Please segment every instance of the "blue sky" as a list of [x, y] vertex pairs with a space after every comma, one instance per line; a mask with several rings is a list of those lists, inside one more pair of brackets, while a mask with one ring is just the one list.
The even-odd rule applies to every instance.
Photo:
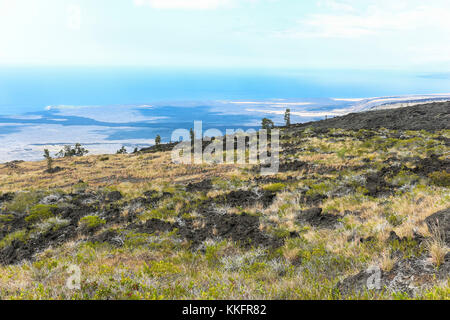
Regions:
[[0, 65], [42, 65], [137, 66], [231, 68], [313, 68], [413, 70], [436, 72], [450, 72], [450, 1], [444, 0], [415, 1], [411, 0], [178, 0], [0, 0]]

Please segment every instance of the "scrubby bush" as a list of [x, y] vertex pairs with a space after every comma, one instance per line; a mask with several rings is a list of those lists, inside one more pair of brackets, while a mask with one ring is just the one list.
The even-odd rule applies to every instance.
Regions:
[[181, 269], [177, 266], [170, 262], [162, 261], [158, 261], [160, 262], [153, 262], [149, 267], [145, 262], [143, 268], [143, 273], [144, 273], [153, 277], [162, 277], [180, 273]]
[[38, 204], [31, 208], [29, 213], [25, 219], [25, 221], [32, 223], [41, 221], [54, 217], [53, 210], [57, 208], [57, 205], [52, 205]]
[[39, 223], [35, 225], [35, 230], [39, 233], [46, 233], [51, 230], [52, 231], [56, 231], [70, 224], [70, 220], [58, 218], [59, 217], [53, 217]]
[[15, 240], [24, 242], [27, 238], [27, 233], [25, 229], [21, 229], [23, 230], [19, 230], [13, 233], [7, 234], [0, 242], [0, 248], [3, 248], [8, 246]]
[[14, 198], [14, 199], [5, 205], [5, 209], [8, 211], [23, 213], [38, 202], [40, 198], [39, 194], [35, 192], [19, 192]]
[[76, 143], [74, 147], [72, 149], [72, 146], [68, 145], [64, 146], [64, 148], [60, 150], [57, 154], [58, 157], [69, 157], [76, 156], [78, 157], [86, 155], [86, 154], [90, 152], [86, 149], [82, 147], [80, 143]]
[[446, 187], [450, 187], [450, 173], [444, 170], [439, 172], [434, 172], [428, 175], [431, 180], [431, 183], [437, 186]]
[[123, 146], [115, 153], [118, 154], [127, 154], [127, 151], [125, 147]]
[[282, 183], [273, 183], [275, 184], [271, 184], [264, 187], [263, 189], [270, 192], [278, 192], [284, 190], [286, 187], [287, 186]]
[[106, 224], [106, 221], [98, 216], [94, 215], [90, 215], [92, 216], [86, 216], [80, 219], [80, 226], [85, 229], [92, 230], [97, 228], [102, 225]]

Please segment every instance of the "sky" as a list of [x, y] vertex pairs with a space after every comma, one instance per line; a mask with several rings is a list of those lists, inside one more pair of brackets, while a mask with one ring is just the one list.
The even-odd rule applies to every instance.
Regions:
[[0, 66], [146, 66], [200, 68], [312, 68], [410, 70], [437, 72], [450, 72], [450, 1], [446, 0], [263, 0], [6, 0], [0, 0]]

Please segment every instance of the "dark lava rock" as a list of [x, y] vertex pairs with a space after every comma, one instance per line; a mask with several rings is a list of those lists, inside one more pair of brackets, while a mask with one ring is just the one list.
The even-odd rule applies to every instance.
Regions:
[[110, 192], [106, 195], [105, 200], [109, 202], [113, 202], [121, 200], [123, 198], [122, 194], [118, 191], [114, 191]]
[[93, 242], [108, 243], [112, 245], [119, 246], [123, 246], [124, 242], [120, 234], [115, 230], [108, 230], [96, 236], [90, 238], [89, 241]]
[[192, 220], [183, 220], [175, 223], [171, 223], [156, 219], [152, 219], [141, 225], [130, 225], [129, 229], [137, 230], [144, 233], [167, 232], [178, 228], [178, 235], [191, 242], [193, 247], [200, 246], [204, 240], [216, 238], [230, 239], [245, 247], [257, 246], [274, 247], [279, 247], [283, 245], [283, 240], [274, 238], [266, 234], [259, 229], [259, 217], [249, 215], [245, 213], [238, 215], [223, 214], [213, 211], [203, 212], [204, 218]]
[[403, 292], [413, 297], [422, 290], [432, 287], [437, 281], [446, 280], [450, 273], [450, 254], [447, 254], [444, 262], [438, 269], [431, 263], [427, 257], [405, 259], [396, 263], [391, 271], [387, 272], [378, 269], [379, 279], [379, 286], [373, 287], [369, 290], [369, 284], [376, 284], [373, 280], [377, 278], [377, 269], [365, 270], [353, 276], [349, 277], [338, 283], [337, 288], [343, 296], [354, 294], [362, 294], [367, 291], [378, 291], [385, 290], [389, 293], [398, 292]]
[[139, 232], [153, 234], [151, 233], [160, 232], [164, 232], [171, 231], [176, 227], [174, 224], [157, 219], [150, 219], [143, 224], [141, 225], [136, 225], [134, 224], [129, 226], [128, 229], [138, 230]]
[[211, 180], [206, 180], [196, 183], [189, 183], [186, 187], [186, 191], [190, 192], [201, 191], [210, 191], [208, 190], [212, 189], [212, 184]]
[[54, 167], [49, 169], [47, 169], [43, 172], [52, 174], [54, 173], [57, 173], [64, 170], [65, 169], [58, 166]]
[[46, 233], [41, 234], [34, 238], [30, 239], [25, 242], [15, 240], [8, 246], [0, 250], [0, 263], [5, 265], [17, 263], [25, 259], [27, 260], [31, 260], [35, 254], [51, 246], [55, 246], [60, 245], [75, 237], [77, 234], [75, 225], [68, 225], [68, 226], [55, 230], [51, 230]]
[[310, 168], [309, 167], [309, 165], [307, 162], [296, 160], [289, 162], [284, 162], [280, 163], [279, 170], [279, 172], [296, 171], [297, 171]]
[[155, 145], [147, 148], [143, 148], [136, 152], [132, 152], [135, 153], [152, 153], [169, 151], [173, 150], [173, 148], [179, 143], [177, 142], [173, 142], [175, 143], [170, 143]]
[[310, 206], [314, 206], [319, 205], [323, 202], [321, 201], [328, 199], [328, 196], [323, 194], [318, 194], [310, 195], [302, 194], [300, 198], [301, 202], [302, 202]]
[[322, 208], [314, 208], [306, 210], [300, 212], [297, 217], [297, 221], [302, 224], [309, 224], [314, 227], [323, 228], [329, 228], [329, 229], [333, 228], [338, 224], [340, 217], [338, 216], [327, 214], [322, 214]]
[[5, 202], [12, 201], [14, 199], [15, 195], [14, 193], [8, 192], [10, 193], [6, 193], [0, 194], [0, 203]]
[[258, 202], [260, 202], [266, 207], [270, 205], [273, 201], [276, 196], [276, 193], [268, 191], [263, 191], [257, 192], [249, 190], [239, 190], [235, 191], [232, 191], [229, 193], [215, 197], [213, 200], [214, 203], [221, 205], [228, 205], [232, 207], [246, 207], [251, 206]]
[[395, 187], [386, 182], [386, 177], [391, 177], [397, 174], [401, 170], [401, 166], [392, 166], [390, 167], [383, 167], [380, 171], [373, 173], [367, 174], [365, 177], [366, 182], [365, 187], [368, 191], [369, 196], [377, 197], [388, 196], [395, 192]]
[[283, 245], [283, 240], [271, 237], [260, 230], [260, 226], [259, 217], [246, 214], [236, 215], [222, 214], [215, 212], [205, 213], [205, 220], [201, 227], [194, 227], [195, 222], [191, 220], [187, 220], [184, 225], [179, 225], [179, 234], [183, 237], [191, 241], [195, 245], [199, 245], [204, 241], [211, 238], [221, 238], [230, 239], [246, 247], [258, 246], [273, 247], [279, 247]]
[[324, 120], [299, 124], [291, 125], [290, 130], [309, 127], [320, 128], [340, 128], [348, 130], [373, 129], [384, 128], [394, 130], [420, 130], [433, 131], [445, 129], [450, 129], [450, 102], [439, 102], [395, 109], [379, 110], [356, 113], [352, 113], [341, 117], [337, 117]]
[[401, 238], [395, 233], [397, 232], [391, 231], [389, 236], [387, 240], [388, 242], [401, 241]]
[[443, 238], [447, 246], [450, 246], [450, 208], [446, 209], [438, 212], [426, 218], [425, 221], [430, 231], [431, 232], [433, 232], [437, 229]]
[[4, 164], [4, 168], [15, 169], [19, 168], [18, 167], [18, 164], [25, 162], [22, 160], [12, 160], [14, 161], [7, 162]]
[[422, 159], [421, 159], [417, 162], [416, 163], [416, 168], [412, 171], [415, 173], [420, 174], [426, 176], [431, 173], [437, 171], [443, 171], [450, 172], [450, 159], [445, 159], [441, 160], [437, 155], [434, 154], [429, 157]]

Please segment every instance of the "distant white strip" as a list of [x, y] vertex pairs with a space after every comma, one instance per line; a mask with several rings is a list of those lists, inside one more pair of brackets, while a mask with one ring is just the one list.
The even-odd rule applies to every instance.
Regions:
[[[290, 113], [293, 115], [304, 117], [317, 117], [334, 116], [338, 116], [343, 115], [347, 112], [345, 111], [328, 111], [308, 112], [295, 112], [295, 111]], [[285, 111], [277, 110], [273, 110], [253, 109], [246, 109], [246, 111], [253, 112], [257, 112], [261, 113], [272, 114], [282, 115], [286, 112]]]
[[233, 101], [228, 103], [235, 104], [244, 104], [263, 105], [272, 105], [291, 106], [295, 106], [312, 105], [316, 103], [308, 102], [263, 102], [243, 101]]

